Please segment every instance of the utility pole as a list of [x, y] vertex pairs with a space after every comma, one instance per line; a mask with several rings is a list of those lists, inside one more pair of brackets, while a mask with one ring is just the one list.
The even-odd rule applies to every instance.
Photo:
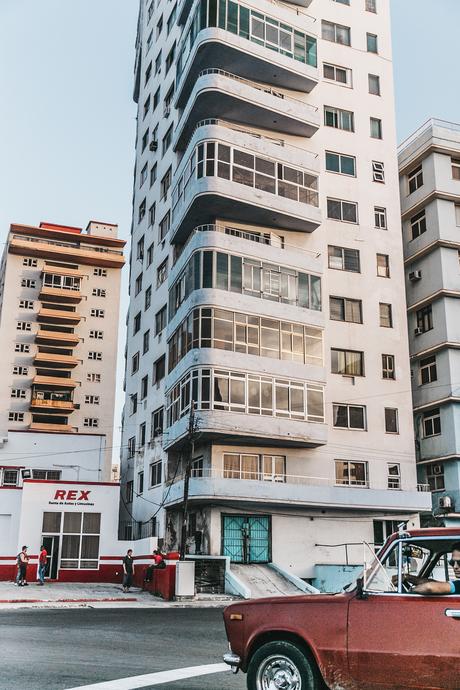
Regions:
[[183, 505], [182, 522], [180, 548], [180, 559], [181, 561], [185, 560], [185, 555], [187, 534], [188, 512], [189, 487], [194, 451], [194, 444], [196, 428], [195, 415], [195, 404], [192, 400], [189, 419], [188, 434], [187, 438], [188, 442], [188, 447], [186, 455], [186, 461], [184, 477], [184, 486]]

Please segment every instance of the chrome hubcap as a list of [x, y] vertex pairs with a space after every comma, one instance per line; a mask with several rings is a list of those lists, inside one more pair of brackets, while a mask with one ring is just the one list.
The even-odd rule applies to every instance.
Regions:
[[302, 690], [302, 683], [299, 671], [294, 663], [287, 657], [280, 655], [268, 657], [259, 668], [257, 676], [257, 690]]

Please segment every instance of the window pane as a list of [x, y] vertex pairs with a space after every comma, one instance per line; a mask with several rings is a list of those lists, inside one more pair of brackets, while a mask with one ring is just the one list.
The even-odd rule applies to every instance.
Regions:
[[42, 531], [44, 533], [56, 533], [60, 532], [61, 522], [61, 512], [44, 512], [43, 516]]
[[84, 534], [100, 534], [100, 529], [101, 513], [84, 513], [83, 516], [83, 530], [82, 530]]
[[64, 522], [63, 533], [80, 533], [81, 529], [81, 525], [82, 513], [74, 513], [64, 512]]

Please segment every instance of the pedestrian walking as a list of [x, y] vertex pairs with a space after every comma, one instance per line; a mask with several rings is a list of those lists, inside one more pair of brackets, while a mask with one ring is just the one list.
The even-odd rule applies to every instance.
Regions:
[[134, 574], [135, 571], [133, 553], [132, 549], [129, 549], [126, 555], [123, 559], [123, 574], [124, 572], [123, 581], [123, 592], [129, 593], [131, 587]]
[[19, 577], [18, 582], [18, 586], [28, 586], [27, 579], [27, 566], [29, 561], [29, 557], [27, 553], [27, 546], [22, 546], [21, 552], [18, 555]]
[[39, 580], [37, 584], [43, 586], [45, 583], [45, 573], [47, 564], [47, 560], [48, 554], [46, 550], [44, 545], [42, 544], [40, 548], [39, 560], [38, 565], [38, 580]]

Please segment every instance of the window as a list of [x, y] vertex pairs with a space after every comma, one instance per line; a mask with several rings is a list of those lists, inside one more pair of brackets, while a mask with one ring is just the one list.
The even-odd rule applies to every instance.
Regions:
[[408, 187], [408, 191], [409, 195], [413, 193], [423, 185], [423, 169], [421, 164], [419, 166], [409, 173], [408, 173], [407, 177]]
[[165, 97], [164, 102], [164, 109], [165, 117], [168, 113], [169, 114], [173, 100], [174, 94], [175, 85], [174, 82], [173, 82]]
[[167, 320], [167, 306], [165, 305], [156, 313], [155, 318], [155, 335], [157, 335], [163, 331], [166, 326]]
[[37, 259], [33, 258], [23, 258], [22, 265], [26, 267], [37, 267], [38, 264]]
[[144, 103], [143, 110], [143, 120], [146, 117], [150, 109], [151, 101], [151, 96], [149, 95], [145, 101]]
[[130, 415], [133, 415], [137, 413], [138, 403], [138, 398], [137, 393], [135, 394], [131, 394], [130, 397]]
[[362, 430], [366, 430], [366, 407], [358, 405], [337, 404], [333, 404], [333, 426], [336, 428], [344, 428]]
[[146, 148], [148, 143], [149, 135], [149, 129], [147, 129], [144, 133], [142, 137], [141, 150], [142, 153]]
[[84, 421], [83, 425], [84, 427], [93, 428], [98, 428], [99, 424], [99, 419], [97, 418], [84, 418]]
[[382, 378], [386, 380], [395, 380], [396, 376], [395, 375], [395, 359], [394, 355], [386, 354], [382, 354]]
[[133, 499], [134, 489], [134, 484], [133, 480], [131, 480], [126, 483], [126, 502], [128, 503], [132, 503]]
[[151, 438], [153, 439], [162, 435], [164, 426], [164, 407], [157, 408], [152, 414], [151, 421]]
[[372, 161], [372, 167], [373, 181], [375, 182], [384, 183], [385, 181], [384, 162]]
[[424, 358], [419, 361], [420, 379], [420, 384], [425, 385], [434, 382], [438, 380], [437, 373], [437, 369], [436, 356], [434, 355], [429, 357]]
[[392, 317], [392, 305], [387, 303], [379, 303], [379, 312], [380, 326], [382, 327], [393, 328]]
[[107, 277], [107, 270], [103, 268], [95, 268], [93, 271], [93, 275], [99, 277]]
[[167, 34], [169, 35], [174, 25], [176, 18], [177, 7], [177, 3], [175, 3], [173, 8], [168, 18], [167, 23]]
[[26, 389], [22, 389], [14, 388], [12, 389], [11, 390], [11, 398], [18, 399], [25, 399], [27, 394], [27, 393]]
[[387, 217], [386, 208], [382, 207], [374, 207], [374, 220], [376, 229], [380, 229], [387, 230]]
[[36, 288], [36, 281], [31, 279], [22, 279], [21, 281], [21, 285], [22, 287], [31, 288]]
[[16, 325], [16, 330], [30, 332], [32, 329], [32, 322], [18, 321]]
[[142, 187], [142, 186], [145, 182], [147, 178], [148, 172], [148, 163], [146, 163], [143, 167], [140, 174], [140, 179], [139, 186]]
[[441, 425], [440, 408], [434, 408], [433, 410], [427, 411], [423, 413], [423, 418], [422, 422], [423, 426], [423, 434], [424, 438], [435, 436], [441, 434]]
[[140, 293], [142, 289], [143, 275], [141, 272], [137, 277], [135, 281], [135, 296], [136, 296]]
[[358, 203], [328, 198], [327, 201], [327, 218], [350, 223], [357, 224], [358, 220]]
[[148, 374], [141, 379], [141, 390], [140, 399], [143, 400], [147, 397], [148, 393]]
[[155, 222], [156, 210], [156, 204], [154, 203], [149, 207], [148, 216], [148, 226], [149, 228], [153, 226]]
[[170, 227], [170, 211], [168, 211], [166, 215], [163, 218], [160, 223], [159, 230], [159, 238], [160, 242], [163, 241], [169, 231]]
[[29, 300], [20, 300], [19, 303], [19, 308], [22, 309], [32, 310], [34, 307], [34, 302]]
[[456, 226], [460, 226], [460, 204], [455, 204], [455, 218]]
[[146, 85], [148, 82], [150, 78], [152, 71], [152, 63], [151, 60], [145, 71], [144, 81], [144, 85]]
[[14, 365], [12, 371], [13, 375], [23, 375], [27, 376], [28, 374], [28, 367], [18, 365]]
[[96, 296], [98, 297], [105, 298], [107, 294], [106, 290], [101, 288], [93, 288], [92, 291], [92, 296]]
[[142, 236], [137, 243], [136, 248], [136, 259], [142, 262], [144, 257], [144, 247], [145, 241], [144, 236]]
[[135, 456], [136, 444], [136, 438], [131, 436], [128, 440], [127, 450], [128, 454], [128, 459], [132, 458]]
[[445, 482], [444, 465], [441, 463], [431, 463], [426, 465], [426, 480], [429, 485], [431, 491], [445, 491]]
[[356, 176], [356, 159], [354, 156], [350, 156], [343, 154], [335, 153], [326, 151], [326, 170], [332, 172], [343, 174], [343, 175]]
[[142, 471], [138, 473], [138, 494], [142, 494], [144, 490], [144, 472]]
[[359, 250], [329, 245], [328, 248], [328, 267], [332, 269], [360, 273], [360, 254]]
[[411, 240], [413, 240], [420, 236], [421, 234], [425, 233], [427, 229], [426, 216], [425, 210], [423, 210], [410, 218]]
[[141, 312], [138, 312], [135, 316], [133, 322], [133, 335], [134, 335], [140, 330], [141, 326]]
[[380, 78], [378, 75], [370, 74], [368, 76], [368, 80], [369, 92], [371, 95], [375, 95], [380, 96], [381, 94], [380, 82]]
[[351, 132], [354, 132], [354, 113], [350, 111], [345, 110], [329, 106], [324, 106], [324, 124], [327, 126]]
[[24, 412], [20, 412], [10, 411], [8, 416], [8, 420], [11, 422], [23, 422], [24, 420]]
[[400, 463], [387, 463], [387, 485], [388, 489], [393, 490], [401, 490], [401, 482]]
[[4, 468], [1, 473], [2, 483], [1, 481], [2, 486], [17, 486], [19, 482], [19, 471], [17, 470], [8, 469]]
[[143, 354], [146, 354], [149, 350], [150, 334], [150, 330], [147, 330], [143, 335]]
[[148, 286], [145, 292], [144, 301], [144, 311], [146, 311], [150, 308], [152, 299], [152, 286]]
[[377, 13], [377, 0], [365, 0], [365, 10], [369, 12], [376, 13]]
[[323, 77], [328, 80], [333, 81], [351, 87], [352, 85], [352, 70], [348, 68], [342, 67], [332, 64], [327, 63], [323, 63]]
[[349, 27], [342, 25], [323, 20], [322, 23], [322, 39], [349, 46], [351, 45], [351, 32]]
[[101, 361], [102, 359], [102, 352], [90, 351], [88, 353], [88, 359], [91, 360]]
[[138, 213], [138, 224], [142, 221], [145, 216], [146, 212], [146, 200], [145, 197], [139, 206]]
[[[223, 453], [223, 460], [224, 478], [235, 479], [265, 481], [277, 482], [278, 483], [286, 481], [286, 457], [278, 455], [262, 455], [250, 453]], [[194, 471], [194, 476], [202, 476], [202, 468], [200, 467]]]
[[146, 43], [146, 54], [149, 52], [153, 42], [153, 29], [152, 29], [149, 34]]
[[162, 179], [160, 185], [160, 195], [162, 200], [165, 200], [168, 192], [171, 186], [172, 178], [172, 168], [170, 167]]
[[100, 397], [101, 396], [89, 394], [91, 395], [85, 395], [85, 404], [89, 404], [98, 405], [100, 404]]
[[151, 464], [150, 467], [150, 486], [152, 487], [160, 485], [162, 482], [162, 461], [158, 461]]
[[371, 138], [379, 139], [383, 139], [382, 126], [382, 120], [378, 118], [370, 117], [370, 134]]
[[105, 311], [104, 309], [96, 308], [92, 308], [90, 311], [90, 313], [91, 317], [100, 318], [104, 318], [105, 316]]
[[132, 356], [131, 367], [131, 374], [132, 374], [136, 373], [139, 369], [139, 352], [137, 352]]
[[157, 270], [157, 287], [161, 286], [166, 279], [167, 278], [168, 268], [168, 261], [166, 258], [160, 265]]
[[157, 163], [155, 163], [152, 167], [150, 171], [150, 187], [152, 187], [155, 182], [157, 178]]
[[50, 481], [60, 481], [62, 474], [60, 470], [32, 469], [32, 479], [38, 479]]
[[339, 374], [347, 376], [364, 376], [364, 352], [335, 349], [331, 348], [331, 372], [334, 374]]
[[159, 35], [160, 36], [163, 26], [163, 16], [161, 15], [157, 23], [156, 30], [156, 38], [158, 39]]
[[350, 299], [342, 297], [338, 297], [330, 296], [330, 319], [333, 320], [363, 324], [362, 315], [362, 300]]
[[146, 256], [147, 262], [147, 267], [149, 267], [153, 262], [154, 247], [154, 243], [153, 243], [151, 244], [150, 244], [147, 250], [147, 258]]
[[334, 1], [339, 3], [341, 4], [348, 5], [349, 7], [350, 3], [350, 0], [334, 0]]
[[366, 35], [367, 39], [367, 52], [376, 53], [378, 53], [378, 39], [377, 35], [371, 33], [367, 33]]
[[24, 353], [29, 353], [30, 351], [30, 344], [22, 343], [16, 343], [15, 346], [15, 352]]
[[101, 374], [99, 373], [87, 373], [87, 381], [89, 382], [100, 383], [101, 381]]
[[336, 485], [354, 486], [361, 486], [368, 487], [368, 462], [355, 462], [339, 460], [335, 460], [335, 467]]
[[376, 255], [377, 263], [377, 276], [387, 278], [391, 277], [390, 276], [389, 255], [378, 254]]
[[165, 65], [165, 74], [167, 74], [172, 65], [174, 61], [176, 49], [176, 43], [174, 43], [169, 52], [166, 58]]
[[165, 355], [164, 355], [158, 359], [154, 362], [153, 367], [152, 384], [156, 384], [158, 385], [165, 376], [166, 365], [165, 367], [166, 362]]
[[385, 432], [395, 434], [399, 433], [398, 410], [394, 408], [385, 408], [384, 414], [385, 416]]
[[455, 180], [459, 180], [460, 182], [460, 160], [458, 159], [451, 159], [452, 169], [452, 178]]
[[172, 141], [173, 129], [173, 125], [171, 125], [163, 138], [162, 143], [162, 155], [164, 156], [170, 146]]
[[431, 304], [416, 311], [416, 317], [417, 329], [424, 333], [428, 331], [433, 329], [432, 308]]

